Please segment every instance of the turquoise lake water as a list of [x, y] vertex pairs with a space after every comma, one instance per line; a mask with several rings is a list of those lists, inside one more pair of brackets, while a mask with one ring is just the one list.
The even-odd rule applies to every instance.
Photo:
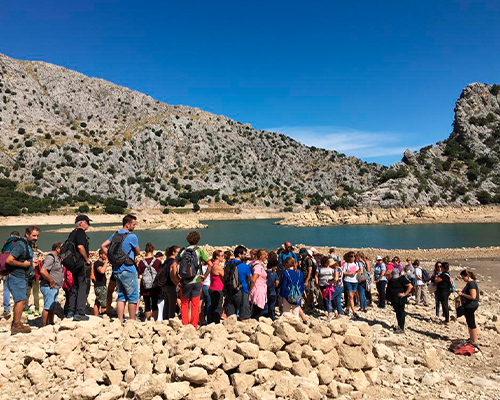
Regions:
[[[308, 245], [357, 248], [363, 247], [411, 249], [420, 248], [447, 248], [500, 246], [500, 224], [441, 224], [390, 226], [367, 225], [300, 228], [272, 225], [277, 220], [235, 220], [233, 221], [205, 221], [209, 228], [200, 230], [202, 238], [201, 244], [209, 244], [214, 246], [243, 244], [249, 248], [260, 248], [275, 249], [286, 240], [296, 243], [303, 243]], [[149, 241], [162, 250], [173, 244], [184, 245], [188, 230], [145, 231], [137, 230], [141, 248]], [[46, 230], [64, 227], [60, 226], [41, 226], [42, 231], [38, 244], [40, 249], [47, 251], [55, 241], [64, 241], [68, 234], [44, 232]], [[109, 237], [111, 232], [89, 232], [91, 249], [95, 250]], [[0, 242], [4, 241], [12, 230], [24, 231], [24, 227], [0, 227]]]

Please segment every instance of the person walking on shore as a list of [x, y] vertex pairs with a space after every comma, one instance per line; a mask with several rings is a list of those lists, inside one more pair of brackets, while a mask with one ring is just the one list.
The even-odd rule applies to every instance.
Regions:
[[89, 259], [89, 240], [86, 231], [89, 229], [91, 220], [85, 215], [78, 215], [75, 220], [76, 228], [69, 234], [68, 241], [74, 243], [77, 252], [75, 255], [77, 263], [73, 271], [71, 271], [73, 279], [73, 285], [70, 292], [70, 308], [68, 316], [76, 321], [86, 321], [90, 318], [86, 314], [87, 291], [89, 283], [88, 278], [89, 272], [91, 268], [91, 263]]
[[52, 250], [46, 257], [40, 271], [41, 278], [40, 287], [43, 297], [44, 305], [42, 313], [42, 322], [43, 326], [49, 325], [54, 325], [54, 318], [55, 308], [58, 303], [58, 294], [63, 282], [63, 268], [61, 263], [60, 254], [62, 244], [61, 242], [57, 242], [52, 245]]
[[442, 308], [443, 312], [444, 320], [443, 322], [446, 326], [449, 322], [449, 297], [451, 293], [451, 277], [449, 273], [449, 264], [446, 262], [442, 262], [440, 269], [440, 273], [432, 278], [432, 282], [436, 283], [437, 287], [436, 291], [438, 300]]
[[9, 274], [7, 278], [7, 286], [14, 299], [13, 319], [11, 329], [11, 334], [24, 333], [30, 333], [31, 329], [28, 325], [24, 325], [20, 322], [26, 300], [27, 278], [30, 268], [33, 268], [33, 263], [38, 262], [38, 259], [34, 257], [32, 245], [38, 240], [40, 229], [34, 226], [29, 226], [26, 230], [24, 238], [16, 242], [6, 260], [6, 264], [8, 269]]
[[387, 280], [386, 273], [386, 267], [381, 256], [377, 256], [376, 261], [374, 268], [374, 282], [375, 282], [378, 294], [378, 308], [385, 309]]
[[139, 293], [138, 274], [134, 259], [140, 254], [139, 242], [137, 237], [133, 232], [136, 226], [137, 217], [129, 214], [124, 217], [122, 223], [122, 228], [115, 233], [102, 244], [101, 248], [106, 254], [112, 266], [116, 278], [117, 298], [117, 304], [116, 309], [118, 318], [122, 323], [124, 318], [125, 304], [128, 302], [129, 319], [136, 320], [137, 305], [139, 300]]
[[392, 277], [388, 284], [387, 291], [387, 298], [391, 303], [395, 311], [398, 325], [398, 328], [395, 329], [395, 333], [404, 333], [405, 325], [405, 319], [406, 315], [405, 311], [405, 307], [409, 295], [412, 289], [412, 285], [405, 275], [400, 273], [399, 268], [394, 268], [392, 272]]
[[250, 289], [249, 300], [253, 307], [252, 310], [252, 318], [257, 319], [261, 316], [267, 302], [267, 275], [264, 264], [267, 260], [268, 256], [268, 252], [263, 249], [259, 249], [257, 253], [257, 259], [254, 265], [250, 285]]
[[475, 317], [475, 312], [479, 306], [479, 298], [480, 294], [475, 275], [472, 271], [466, 269], [461, 271], [460, 275], [466, 284], [463, 290], [457, 290], [458, 295], [460, 296], [462, 304], [457, 311], [457, 318], [464, 314], [465, 316], [469, 332], [470, 341], [473, 347], [478, 349], [478, 335]]

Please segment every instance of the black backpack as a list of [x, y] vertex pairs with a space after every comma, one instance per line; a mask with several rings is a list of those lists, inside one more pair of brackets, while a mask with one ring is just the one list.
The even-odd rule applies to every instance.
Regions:
[[108, 249], [108, 259], [111, 265], [116, 268], [125, 265], [130, 266], [135, 265], [134, 261], [129, 255], [129, 254], [124, 252], [122, 246], [123, 242], [126, 237], [131, 232], [121, 233], [116, 232], [113, 236], [112, 241]]
[[179, 276], [183, 279], [187, 280], [192, 279], [197, 275], [200, 269], [200, 263], [197, 252], [197, 247], [192, 248], [186, 248], [182, 254], [179, 265]]
[[167, 263], [168, 259], [162, 265], [154, 280], [152, 288], [155, 289], [161, 289], [165, 287], [167, 285], [170, 272], [170, 267], [167, 267]]
[[60, 256], [62, 261], [62, 264], [68, 271], [73, 272], [82, 266], [82, 262], [83, 258], [77, 249], [75, 238], [76, 234], [76, 228], [70, 234], [67, 240], [66, 240], [61, 248]]
[[240, 287], [238, 275], [238, 270], [237, 266], [243, 262], [239, 260], [232, 262], [228, 263], [224, 266], [224, 270], [223, 287], [225, 293], [229, 294], [233, 294], [239, 291]]

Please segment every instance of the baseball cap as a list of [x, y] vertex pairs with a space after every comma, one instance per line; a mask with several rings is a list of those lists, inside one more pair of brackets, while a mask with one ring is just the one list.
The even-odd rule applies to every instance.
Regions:
[[301, 248], [299, 251], [299, 255], [301, 256], [305, 256], [308, 252], [306, 248]]
[[376, 258], [377, 261], [382, 260], [384, 259], [382, 258], [379, 254]]
[[76, 223], [83, 221], [86, 221], [90, 226], [90, 223], [92, 220], [91, 221], [87, 215], [80, 215], [76, 217], [75, 222]]
[[159, 253], [158, 251], [155, 255], [155, 258], [158, 258], [163, 257], [163, 253], [159, 251]]
[[318, 253], [318, 251], [315, 247], [311, 247], [310, 251], [314, 254], [314, 253]]

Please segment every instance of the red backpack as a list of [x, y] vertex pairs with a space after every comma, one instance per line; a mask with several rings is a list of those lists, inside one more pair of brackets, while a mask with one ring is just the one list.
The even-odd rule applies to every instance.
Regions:
[[73, 277], [71, 272], [64, 267], [63, 268], [63, 275], [64, 277], [62, 287], [65, 290], [70, 290], [73, 286]]

